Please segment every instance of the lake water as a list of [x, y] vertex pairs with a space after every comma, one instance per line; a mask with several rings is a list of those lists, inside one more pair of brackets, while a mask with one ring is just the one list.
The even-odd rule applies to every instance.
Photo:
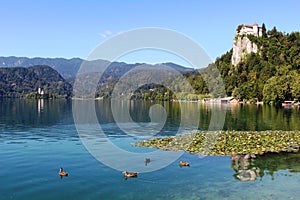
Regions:
[[[172, 162], [165, 166], [151, 172], [139, 173], [137, 178], [124, 179], [121, 172], [96, 159], [84, 145], [77, 132], [73, 117], [72, 101], [62, 100], [45, 100], [41, 101], [12, 99], [0, 99], [0, 199], [152, 199], [295, 199], [299, 199], [300, 191], [300, 156], [296, 154], [281, 154], [267, 155], [249, 163], [233, 164], [230, 157], [220, 157], [192, 155], [188, 153], [183, 153]], [[154, 136], [162, 136], [175, 135], [178, 131], [183, 132], [194, 131], [193, 122], [199, 117], [198, 126], [199, 130], [206, 130], [210, 128], [212, 114], [227, 111], [223, 128], [231, 130], [300, 130], [300, 112], [298, 108], [286, 109], [267, 106], [245, 105], [234, 106], [222, 105], [208, 105], [197, 103], [181, 103], [167, 102], [159, 104], [165, 108], [166, 121], [159, 132]], [[95, 101], [97, 119], [107, 139], [124, 152], [133, 152], [140, 154], [152, 152], [156, 150], [132, 146], [129, 144], [149, 136], [138, 136], [135, 127], [136, 123], [141, 126], [147, 133], [153, 131], [150, 124], [149, 109], [154, 103], [150, 102], [125, 102], [133, 121], [121, 123], [121, 126], [129, 127], [136, 134], [132, 135], [123, 132], [112, 113], [110, 104], [105, 101]], [[253, 169], [257, 170], [257, 178], [253, 181], [242, 181], [237, 178], [240, 170], [246, 170]], [[147, 167], [141, 159], [141, 170], [161, 165], [165, 157], [152, 159]], [[57, 172], [61, 166], [70, 173], [68, 177], [60, 177]], [[123, 166], [124, 162], [120, 157], [113, 157], [113, 164], [117, 166]], [[178, 167], [179, 160], [190, 161], [191, 167]], [[90, 134], [94, 131], [93, 126], [89, 126]], [[183, 117], [182, 106], [185, 113]], [[182, 121], [188, 122], [180, 125]]]

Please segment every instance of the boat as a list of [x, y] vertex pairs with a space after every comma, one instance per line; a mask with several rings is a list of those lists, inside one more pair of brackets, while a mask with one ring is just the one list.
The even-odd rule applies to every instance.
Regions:
[[284, 101], [282, 104], [283, 107], [286, 108], [291, 108], [294, 102], [295, 101], [286, 100], [288, 101]]

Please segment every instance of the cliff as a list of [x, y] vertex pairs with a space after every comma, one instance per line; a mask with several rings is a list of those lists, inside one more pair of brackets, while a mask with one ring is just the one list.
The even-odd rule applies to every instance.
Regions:
[[257, 53], [258, 49], [257, 45], [255, 43], [251, 42], [247, 35], [252, 35], [258, 37], [262, 35], [262, 28], [258, 26], [256, 22], [252, 25], [241, 25], [237, 28], [237, 32], [233, 43], [233, 50], [232, 57], [231, 61], [233, 66], [236, 66], [242, 59], [244, 55], [251, 53]]
[[251, 42], [249, 38], [245, 36], [243, 38], [243, 35], [237, 35], [234, 40], [233, 46], [232, 61], [232, 65], [236, 66], [242, 59], [244, 55], [254, 52], [255, 53], [257, 53], [258, 49], [257, 45], [255, 43]]

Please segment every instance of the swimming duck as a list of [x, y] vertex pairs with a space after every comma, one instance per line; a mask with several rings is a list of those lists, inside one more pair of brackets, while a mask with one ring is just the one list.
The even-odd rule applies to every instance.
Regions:
[[149, 162], [150, 164], [151, 159], [150, 161], [150, 158], [146, 158], [145, 161], [144, 160], [146, 167]]
[[62, 176], [68, 176], [68, 172], [63, 171], [63, 170], [62, 166], [59, 171], [59, 175]]
[[190, 163], [188, 162], [183, 162], [181, 159], [179, 163], [180, 167], [183, 166], [190, 166]]
[[137, 177], [137, 174], [139, 173], [135, 172], [131, 172], [129, 173], [126, 171], [121, 172], [123, 173], [124, 177]]

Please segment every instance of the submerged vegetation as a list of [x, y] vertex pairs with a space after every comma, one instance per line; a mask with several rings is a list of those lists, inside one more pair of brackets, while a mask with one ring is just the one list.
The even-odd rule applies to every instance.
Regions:
[[258, 179], [262, 180], [265, 175], [271, 176], [272, 180], [276, 179], [275, 173], [281, 169], [281, 175], [287, 176], [291, 172], [295, 172], [299, 173], [300, 171], [299, 163], [300, 159], [300, 153], [288, 153], [284, 152], [282, 153], [267, 153], [263, 155], [258, 156], [254, 159], [232, 159], [231, 164], [231, 168], [235, 171], [234, 178], [241, 181], [254, 181]]
[[164, 150], [169, 150], [176, 151], [183, 150], [195, 154], [226, 156], [231, 156], [239, 154], [245, 155], [250, 154], [260, 155], [271, 152], [298, 152], [300, 145], [300, 131], [220, 131], [222, 132], [213, 131], [204, 132], [199, 132], [163, 138], [151, 138], [144, 141], [134, 143], [133, 145], [154, 148], [158, 148]]

